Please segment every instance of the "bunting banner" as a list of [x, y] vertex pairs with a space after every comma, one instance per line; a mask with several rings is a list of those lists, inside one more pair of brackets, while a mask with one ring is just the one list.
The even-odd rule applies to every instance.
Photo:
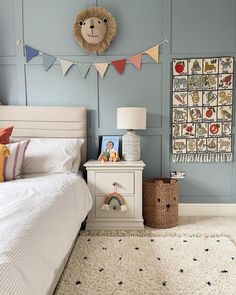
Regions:
[[17, 40], [17, 45], [23, 44], [25, 51], [26, 63], [29, 63], [33, 58], [39, 56], [37, 55], [42, 55], [42, 59], [44, 70], [47, 71], [53, 66], [57, 60], [60, 64], [63, 76], [66, 76], [68, 72], [73, 65], [77, 65], [80, 73], [83, 79], [85, 79], [91, 67], [94, 66], [98, 73], [101, 79], [103, 79], [105, 75], [110, 64], [113, 66], [119, 75], [123, 74], [127, 63], [132, 64], [137, 70], [141, 70], [142, 63], [142, 59], [143, 55], [147, 55], [157, 63], [159, 62], [159, 49], [160, 45], [165, 43], [169, 43], [169, 39], [166, 39], [161, 42], [149, 48], [142, 52], [137, 53], [122, 59], [117, 60], [113, 60], [109, 62], [94, 62], [94, 63], [74, 61], [67, 60], [63, 58], [57, 58], [57, 57], [47, 53], [45, 53], [28, 45], [24, 43], [20, 40]]
[[25, 49], [26, 61], [27, 63], [33, 58], [37, 56], [38, 56], [39, 52], [39, 50], [37, 50], [29, 46], [25, 45]]
[[114, 67], [120, 75], [122, 75], [126, 64], [126, 59], [122, 59], [120, 60], [116, 60], [111, 62]]
[[141, 69], [142, 57], [142, 53], [140, 53], [135, 55], [134, 55], [127, 58], [128, 61], [130, 62], [139, 70]]
[[157, 63], [159, 62], [159, 45], [155, 45], [157, 46], [153, 46], [153, 47], [146, 50], [145, 53], [149, 56]]
[[85, 79], [86, 76], [89, 70], [90, 70], [91, 64], [87, 63], [78, 63], [77, 65], [81, 74], [84, 79]]
[[65, 76], [74, 63], [70, 61], [61, 59], [58, 59], [60, 63], [63, 76]]
[[99, 74], [101, 78], [102, 80], [105, 74], [109, 64], [107, 63], [95, 63], [94, 65]]
[[52, 65], [53, 65], [56, 60], [56, 57], [50, 55], [44, 54], [43, 55], [43, 60], [44, 70], [47, 71], [49, 70]]

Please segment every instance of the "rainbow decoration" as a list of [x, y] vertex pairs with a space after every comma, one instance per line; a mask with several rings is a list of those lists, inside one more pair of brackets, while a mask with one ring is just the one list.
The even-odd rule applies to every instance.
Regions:
[[110, 209], [110, 204], [113, 199], [116, 200], [120, 207], [120, 209], [123, 213], [124, 212], [128, 210], [126, 201], [125, 201], [124, 197], [120, 194], [116, 192], [113, 192], [106, 196], [105, 196], [103, 204], [101, 207], [102, 211], [103, 210], [109, 211]]

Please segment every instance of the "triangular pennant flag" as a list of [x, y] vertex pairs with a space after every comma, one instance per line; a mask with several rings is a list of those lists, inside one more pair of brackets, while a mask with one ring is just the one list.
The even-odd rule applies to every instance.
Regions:
[[83, 78], [85, 78], [91, 66], [91, 64], [87, 63], [79, 63], [77, 64], [80, 72]]
[[63, 76], [64, 76], [66, 75], [68, 71], [71, 67], [73, 64], [73, 62], [61, 59], [58, 59], [60, 63]]
[[141, 69], [142, 55], [142, 53], [138, 53], [138, 54], [131, 56], [126, 60], [130, 61], [139, 71]]
[[109, 64], [107, 63], [95, 63], [94, 65], [98, 72], [101, 78], [102, 80], [105, 74]]
[[29, 46], [25, 45], [25, 50], [26, 60], [27, 64], [31, 59], [35, 57], [39, 54], [39, 50], [37, 50]]
[[111, 62], [112, 64], [120, 75], [123, 73], [125, 67], [126, 61], [126, 59], [122, 59], [120, 60], [116, 60]]
[[146, 50], [145, 53], [151, 57], [157, 64], [159, 60], [159, 45], [156, 45]]
[[44, 70], [47, 71], [49, 70], [52, 65], [53, 65], [56, 60], [56, 57], [49, 55], [43, 53], [43, 58]]

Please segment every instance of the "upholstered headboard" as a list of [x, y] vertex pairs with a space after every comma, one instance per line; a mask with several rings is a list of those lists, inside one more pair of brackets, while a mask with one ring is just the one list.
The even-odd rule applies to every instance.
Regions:
[[38, 137], [71, 138], [79, 138], [84, 139], [85, 142], [82, 149], [82, 165], [86, 160], [87, 120], [87, 111], [85, 107], [62, 107], [28, 106], [0, 106], [0, 127], [14, 126], [13, 137], [18, 138]]

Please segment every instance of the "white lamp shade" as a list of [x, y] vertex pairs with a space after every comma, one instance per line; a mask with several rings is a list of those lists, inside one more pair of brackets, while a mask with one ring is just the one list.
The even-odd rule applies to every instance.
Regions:
[[120, 107], [122, 108], [117, 108], [117, 129], [124, 129], [131, 130], [146, 129], [146, 117], [147, 109], [142, 107]]

